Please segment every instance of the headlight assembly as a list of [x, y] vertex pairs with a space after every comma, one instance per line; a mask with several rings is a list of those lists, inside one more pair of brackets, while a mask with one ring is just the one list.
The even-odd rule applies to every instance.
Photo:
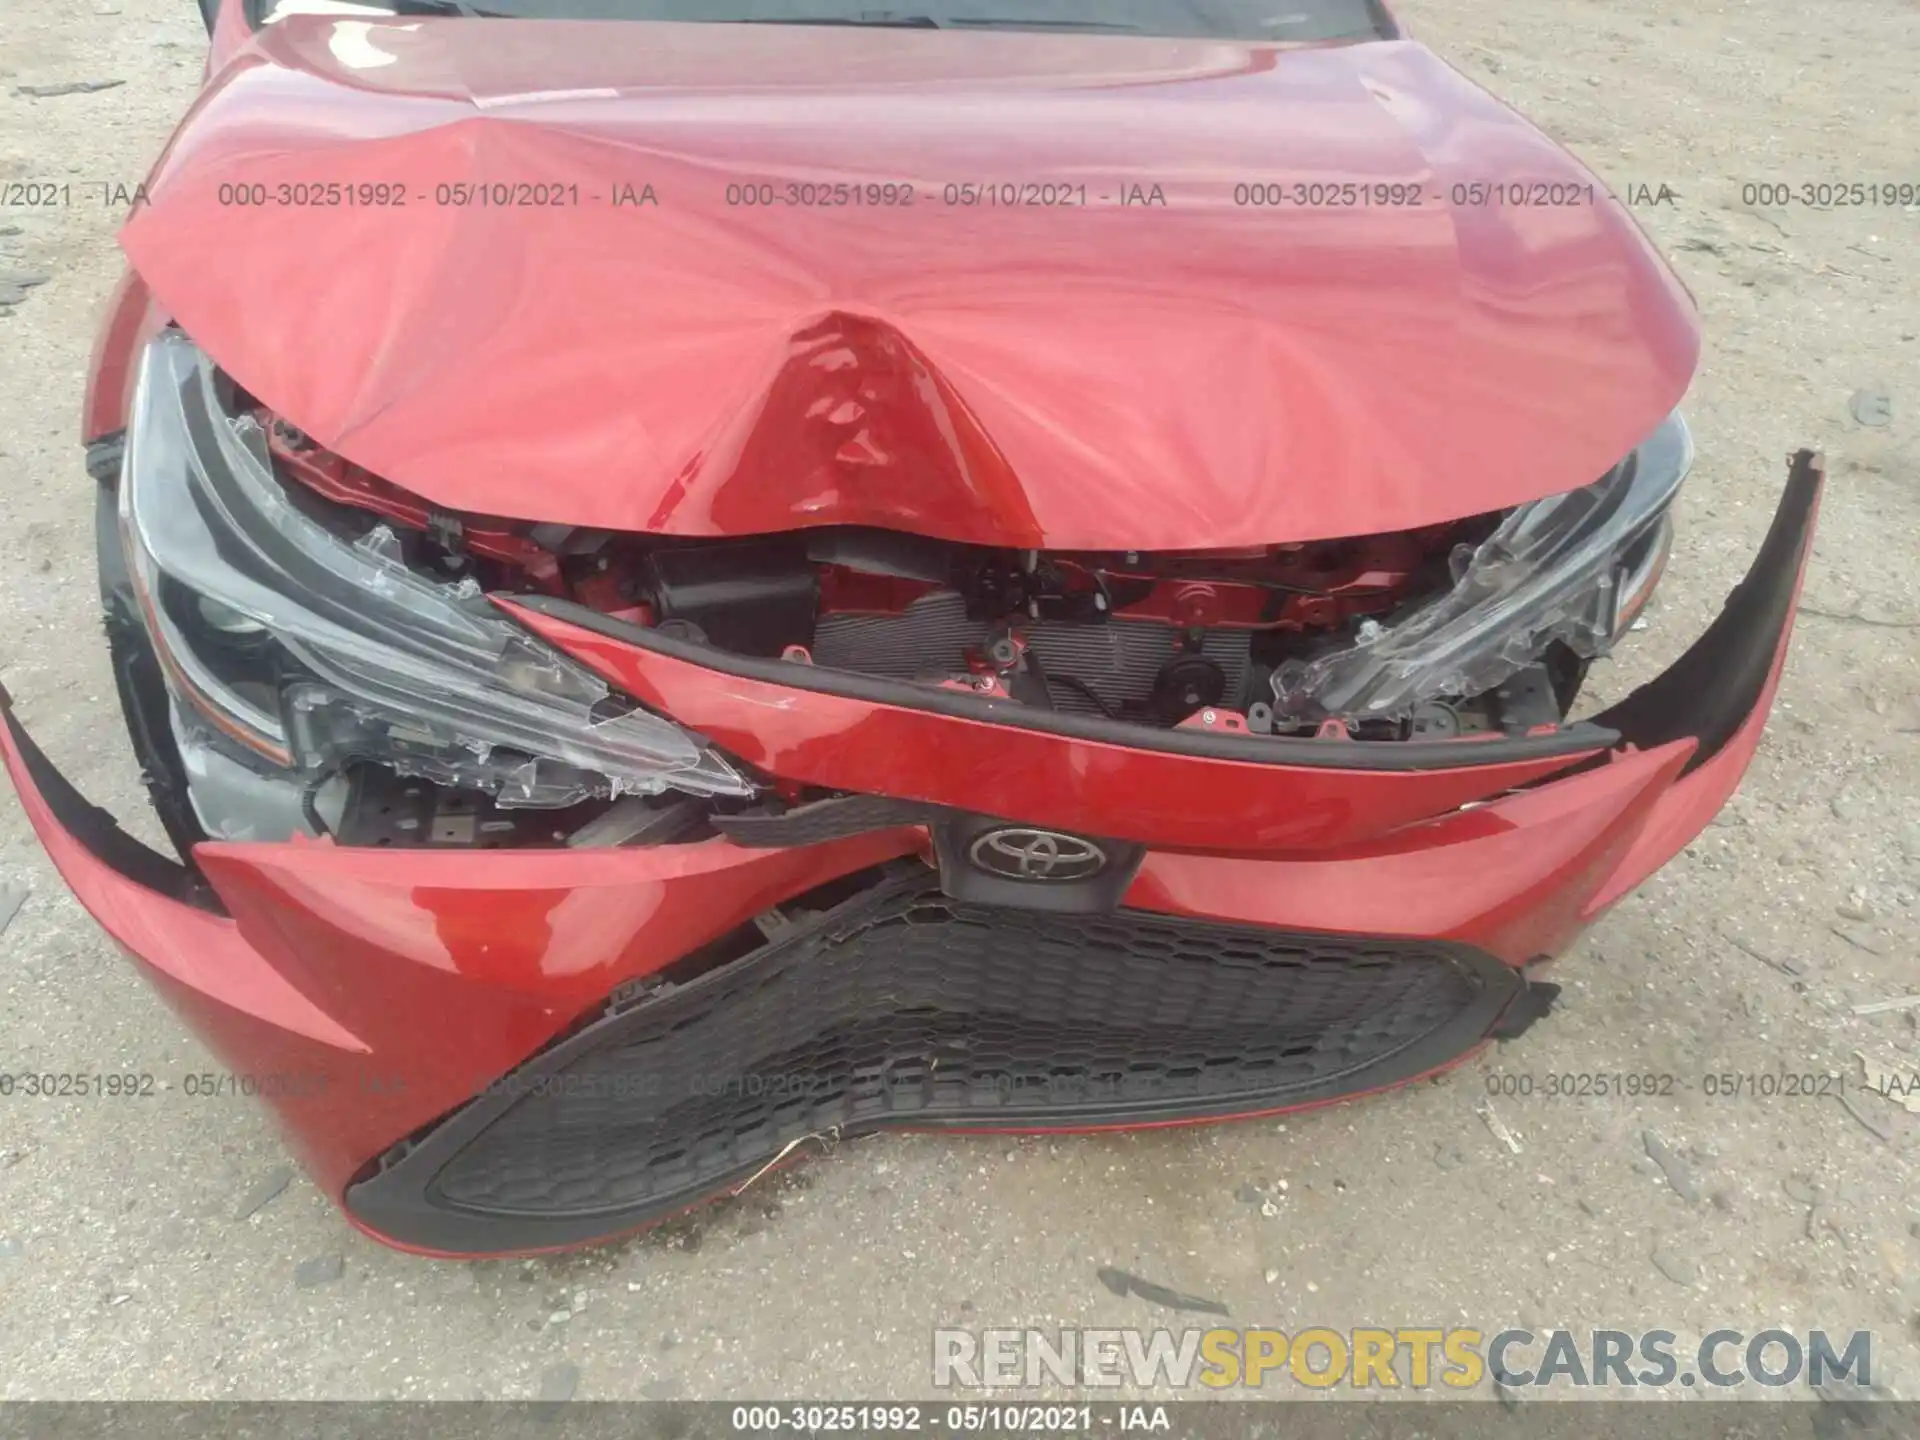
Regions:
[[499, 615], [471, 579], [449, 585], [415, 573], [403, 563], [397, 536], [381, 523], [357, 535], [337, 531], [293, 502], [272, 473], [263, 429], [252, 417], [227, 414], [213, 365], [185, 336], [169, 331], [156, 338], [142, 356], [118, 502], [134, 589], [175, 694], [206, 724], [268, 765], [315, 776], [351, 759], [376, 760], [408, 775], [486, 790], [502, 805], [560, 806], [591, 798], [674, 789], [706, 795], [751, 793], [744, 776], [677, 726], [620, 700], [597, 678]]
[[1604, 654], [1645, 603], [1661, 571], [1671, 536], [1668, 510], [1691, 465], [1694, 450], [1686, 425], [1677, 411], [1608, 474], [1592, 485], [1516, 507], [1478, 547], [1460, 546], [1451, 558], [1452, 588], [1384, 623], [1366, 622], [1353, 642], [1309, 660], [1289, 660], [1274, 669], [1275, 714], [1287, 717], [1361, 719], [1405, 717], [1426, 701], [1484, 694], [1539, 658], [1549, 644], [1562, 642], [1584, 658]]

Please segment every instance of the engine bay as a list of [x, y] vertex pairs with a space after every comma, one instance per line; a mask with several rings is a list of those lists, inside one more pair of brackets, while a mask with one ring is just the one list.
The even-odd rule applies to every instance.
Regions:
[[1551, 738], [1562, 732], [1589, 665], [1633, 622], [1658, 580], [1671, 540], [1670, 503], [1692, 456], [1687, 430], [1676, 415], [1592, 485], [1456, 520], [1347, 538], [1186, 550], [1025, 549], [849, 524], [710, 538], [505, 519], [440, 507], [335, 454], [262, 405], [177, 332], [162, 333], [146, 352], [118, 491], [108, 492], [101, 553], [114, 557], [118, 648], [166, 680], [145, 710], [172, 740], [182, 830], [239, 840], [329, 834], [346, 844], [476, 847], [682, 843], [749, 808], [889, 794], [886, 784], [783, 781], [748, 749], [733, 754], [631, 677], [614, 684], [529, 623], [537, 609], [714, 673], [752, 669], [774, 695], [859, 685], [878, 703], [1081, 734], [1141, 752], [1306, 745], [1287, 761], [1371, 770], [1396, 743]]
[[831, 527], [738, 539], [700, 540], [487, 520], [438, 512], [263, 414], [276, 467], [295, 487], [393, 525], [409, 565], [450, 582], [471, 579], [488, 592], [545, 594], [571, 600], [613, 618], [738, 655], [786, 660], [1161, 728], [1200, 724], [1277, 735], [1391, 741], [1526, 730], [1560, 722], [1573, 702], [1586, 662], [1567, 646], [1547, 646], [1535, 664], [1492, 690], [1433, 699], [1403, 714], [1354, 718], [1282, 706], [1275, 675], [1357, 642], [1451, 589], [1462, 561], [1500, 525], [1500, 511], [1414, 531], [1233, 550], [1167, 553], [1006, 550], [871, 528]]

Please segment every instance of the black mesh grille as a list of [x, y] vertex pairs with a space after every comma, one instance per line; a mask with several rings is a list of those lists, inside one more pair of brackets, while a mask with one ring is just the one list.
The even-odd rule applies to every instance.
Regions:
[[[503, 1216], [640, 1218], [674, 1208], [766, 1163], [797, 1139], [899, 1125], [1055, 1126], [1208, 1116], [1281, 1107], [1401, 1080], [1461, 1053], [1484, 1034], [1523, 981], [1478, 952], [1433, 943], [1303, 935], [1185, 921], [1135, 911], [1081, 918], [977, 906], [946, 899], [922, 870], [902, 873], [719, 971], [640, 998], [567, 1040], [480, 1102], [493, 1116], [468, 1115], [433, 1157], [403, 1161], [430, 1207]], [[356, 1190], [394, 1189], [391, 1173]]]

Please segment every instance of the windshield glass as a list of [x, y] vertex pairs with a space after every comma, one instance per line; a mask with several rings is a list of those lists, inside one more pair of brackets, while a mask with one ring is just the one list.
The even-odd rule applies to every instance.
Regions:
[[529, 18], [864, 26], [935, 29], [1086, 33], [1300, 43], [1348, 39], [1390, 38], [1397, 32], [1378, 0], [1102, 0], [1096, 5], [1083, 0], [908, 0], [898, 9], [873, 8], [838, 0], [255, 0], [255, 20], [268, 23], [295, 14], [355, 15], [463, 15], [475, 18]]

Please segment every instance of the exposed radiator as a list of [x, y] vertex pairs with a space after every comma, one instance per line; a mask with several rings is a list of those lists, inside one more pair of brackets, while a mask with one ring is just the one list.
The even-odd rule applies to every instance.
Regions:
[[[966, 648], [985, 644], [992, 627], [967, 617], [962, 595], [943, 590], [920, 598], [898, 615], [828, 615], [817, 621], [812, 652], [816, 664], [903, 680], [964, 670]], [[1026, 627], [1030, 648], [1048, 676], [1071, 676], [1092, 690], [1113, 711], [1128, 703], [1145, 704], [1162, 667], [1179, 653], [1180, 632], [1153, 621], [1115, 619], [1101, 623], [1033, 622]], [[1249, 665], [1249, 631], [1220, 630], [1205, 632], [1199, 653], [1220, 667], [1227, 679], [1223, 703], [1240, 709]], [[1097, 713], [1097, 707], [1071, 687], [1055, 685], [1051, 692], [1059, 710]]]

